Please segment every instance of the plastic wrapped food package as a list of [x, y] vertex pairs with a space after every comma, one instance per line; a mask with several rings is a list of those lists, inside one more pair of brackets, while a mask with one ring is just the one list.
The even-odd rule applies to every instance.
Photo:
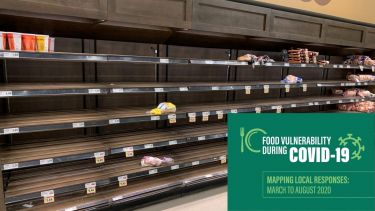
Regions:
[[303, 49], [300, 48], [296, 49], [288, 50], [288, 62], [293, 63], [310, 63], [317, 64], [318, 62], [317, 57], [319, 54], [319, 52], [311, 51], [307, 50], [309, 49]]
[[354, 97], [359, 96], [364, 98], [365, 97], [373, 97], [374, 95], [373, 93], [369, 91], [364, 89], [352, 88], [350, 89], [343, 90], [341, 89], [332, 89], [332, 91], [334, 95], [341, 95], [345, 97]]
[[353, 103], [345, 104], [340, 104], [338, 105], [338, 109], [344, 111], [350, 111], [367, 112], [375, 112], [375, 102], [369, 101], [366, 101], [362, 102]]
[[276, 62], [267, 55], [259, 56], [258, 56], [251, 54], [246, 54], [237, 58], [238, 61], [243, 61], [251, 63], [259, 62], [260, 64], [269, 63]]
[[349, 74], [348, 76], [347, 74], [347, 80], [354, 82], [360, 82], [375, 81], [375, 76], [367, 74], [361, 74], [357, 75], [353, 74]]
[[164, 165], [172, 165], [174, 162], [173, 158], [168, 157], [164, 157], [160, 158], [151, 156], [144, 156], [141, 161], [141, 166], [144, 167], [154, 167]]
[[289, 84], [302, 83], [303, 81], [303, 79], [299, 77], [292, 75], [288, 75], [282, 80], [280, 81], [283, 83]]
[[176, 107], [173, 103], [169, 102], [163, 102], [159, 104], [158, 107], [155, 108], [147, 112], [148, 113], [154, 115], [159, 115], [171, 113], [175, 113], [176, 111]]
[[352, 55], [347, 57], [349, 58], [343, 63], [345, 64], [362, 65], [371, 66], [375, 65], [375, 60], [372, 60], [369, 56], [363, 55]]

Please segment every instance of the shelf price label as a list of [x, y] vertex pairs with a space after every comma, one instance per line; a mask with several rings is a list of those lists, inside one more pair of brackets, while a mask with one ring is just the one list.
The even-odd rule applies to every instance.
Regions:
[[72, 127], [75, 128], [81, 128], [85, 127], [85, 123], [83, 122], [75, 122], [77, 123], [72, 123]]
[[47, 190], [49, 191], [45, 191], [41, 192], [41, 196], [42, 196], [44, 200], [43, 200], [45, 204], [54, 202], [55, 201], [54, 198], [54, 190]]
[[19, 164], [17, 163], [13, 163], [9, 164], [4, 164], [3, 167], [4, 170], [10, 170], [19, 168]]
[[264, 88], [264, 92], [265, 94], [269, 93], [269, 85], [264, 85], [263, 88]]
[[303, 92], [306, 92], [307, 90], [307, 84], [303, 84], [302, 86], [303, 88]]
[[208, 121], [210, 113], [211, 112], [202, 112], [202, 121]]
[[3, 134], [7, 135], [8, 134], [15, 134], [19, 133], [19, 128], [7, 128], [3, 129]]
[[179, 87], [179, 89], [181, 92], [185, 91], [189, 91], [188, 87]]
[[[264, 64], [266, 66], [273, 66], [273, 64], [269, 62]], [[259, 65], [259, 61], [258, 64], [256, 65]]]
[[151, 117], [151, 121], [156, 121], [160, 120], [160, 116], [151, 116], [150, 119]]
[[168, 117], [170, 125], [171, 124], [177, 123], [176, 122], [176, 114], [169, 114]]
[[171, 170], [175, 170], [179, 169], [179, 165], [173, 165], [172, 167], [171, 165]]
[[302, 67], [306, 67], [306, 64], [302, 63], [301, 66]]
[[164, 88], [154, 88], [154, 91], [157, 92], [164, 92]]
[[328, 105], [332, 103], [330, 101], [326, 101], [327, 106]]
[[19, 53], [17, 52], [0, 52], [0, 58], [19, 58]]
[[292, 107], [290, 108], [294, 108], [298, 105], [294, 104], [289, 105]]
[[351, 68], [351, 66], [350, 65], [346, 65], [346, 68]]
[[53, 164], [54, 160], [53, 162], [53, 158], [47, 158], [49, 159], [44, 159], [40, 160], [40, 165], [42, 165]]
[[291, 65], [288, 63], [284, 63], [284, 67], [289, 67]]
[[199, 142], [200, 141], [206, 140], [206, 136], [200, 136], [197, 138]]
[[338, 67], [335, 63], [333, 66], [333, 68], [337, 68]]
[[285, 86], [285, 92], [288, 93], [290, 92], [290, 85], [288, 84], [286, 85]]
[[116, 124], [120, 124], [120, 119], [110, 119], [109, 122], [110, 125]]
[[231, 108], [230, 113], [238, 113], [238, 110], [236, 109], [232, 109]]
[[112, 91], [112, 93], [124, 93], [124, 89], [122, 88], [113, 88]]
[[216, 111], [216, 112], [218, 119], [223, 119], [224, 113], [223, 111]]
[[272, 106], [271, 109], [276, 109], [276, 113], [281, 113], [282, 107], [283, 106], [280, 105], [276, 106]]
[[196, 122], [196, 113], [188, 113], [189, 121], [190, 122]]
[[155, 174], [158, 173], [158, 169], [153, 169], [149, 170], [149, 175]]
[[361, 65], [359, 65], [360, 72], [361, 71], [363, 71], [364, 67]]
[[119, 187], [122, 187], [127, 186], [128, 182], [127, 184], [128, 176], [126, 175], [122, 176], [120, 176], [118, 177]]
[[116, 201], [124, 199], [123, 198], [123, 197], [121, 194], [120, 196], [116, 196], [112, 198], [112, 201]]
[[100, 94], [101, 92], [101, 90], [99, 89], [88, 89], [88, 93], [91, 94]]
[[261, 107], [256, 107], [255, 109], [255, 113], [261, 113]]
[[97, 164], [106, 162], [105, 161], [105, 152], [97, 152], [95, 154], [94, 152], [95, 163]]
[[123, 148], [124, 153], [125, 151], [125, 156], [128, 157], [133, 157], [134, 155], [134, 148], [132, 147], [127, 147]]
[[144, 147], [145, 149], [149, 149], [154, 148], [154, 145], [152, 144], [145, 144]]
[[372, 72], [375, 72], [375, 66], [371, 66]]
[[193, 167], [194, 166], [201, 164], [200, 163], [200, 161], [194, 161], [191, 163]]
[[343, 100], [342, 100], [337, 101], [341, 104], [342, 102], [343, 104]]
[[176, 145], [178, 143], [177, 140], [172, 140], [168, 142], [168, 145]]
[[72, 207], [66, 208], [65, 207], [64, 211], [73, 211], [77, 210], [77, 207], [75, 206]]
[[341, 64], [340, 66], [339, 64], [339, 68], [343, 68], [345, 67]]
[[96, 193], [96, 182], [89, 182], [91, 183], [86, 183], [85, 186], [87, 194], [91, 194]]
[[220, 158], [221, 164], [225, 164], [227, 162], [227, 158], [226, 155], [224, 155], [220, 156]]
[[213, 91], [215, 91], [219, 90], [219, 87], [218, 86], [214, 86], [210, 89]]
[[11, 91], [0, 91], [0, 97], [4, 97], [13, 96], [13, 92]]
[[169, 59], [162, 59], [161, 57], [160, 62], [161, 63], [169, 63]]
[[251, 95], [251, 86], [245, 86], [245, 94], [249, 95], [250, 93]]

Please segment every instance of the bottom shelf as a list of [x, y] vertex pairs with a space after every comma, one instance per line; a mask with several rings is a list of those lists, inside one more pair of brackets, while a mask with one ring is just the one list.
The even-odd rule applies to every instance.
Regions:
[[91, 210], [95, 208], [103, 208], [131, 202], [137, 200], [161, 194], [172, 191], [183, 191], [195, 185], [203, 185], [209, 183], [226, 179], [227, 175], [227, 164], [215, 164], [200, 167], [198, 168], [190, 168], [185, 170], [181, 170], [174, 173], [163, 174], [158, 177], [146, 179], [140, 179], [125, 187], [116, 189], [109, 189], [96, 194], [83, 196], [72, 196], [61, 199], [57, 202], [48, 204], [34, 204], [30, 203], [24, 204], [25, 203], [14, 204], [7, 207], [7, 210], [36, 210], [40, 211], [49, 210], [60, 210], [64, 211], [83, 210]]

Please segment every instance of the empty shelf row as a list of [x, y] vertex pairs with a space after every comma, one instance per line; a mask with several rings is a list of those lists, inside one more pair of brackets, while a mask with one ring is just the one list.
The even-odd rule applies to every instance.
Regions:
[[223, 123], [219, 124], [206, 124], [190, 126], [180, 126], [171, 128], [140, 131], [117, 134], [63, 139], [45, 139], [26, 142], [28, 143], [2, 147], [0, 153], [1, 161], [3, 170], [7, 170], [24, 168], [36, 166], [60, 163], [87, 159], [91, 159], [91, 162], [99, 164], [105, 162], [107, 156], [111, 155], [120, 154], [128, 157], [132, 157], [146, 150], [154, 149], [164, 147], [184, 144], [201, 142], [216, 139], [221, 139], [227, 137], [227, 126]]
[[100, 207], [100, 208], [112, 206], [117, 204], [130, 202], [137, 199], [143, 199], [149, 196], [156, 196], [171, 191], [182, 191], [195, 186], [195, 185], [206, 184], [210, 182], [214, 182], [226, 179], [227, 175], [227, 165], [223, 164], [224, 165], [216, 165], [192, 168], [189, 168], [184, 170], [174, 171], [173, 173], [160, 175], [157, 177], [148, 178], [147, 180], [137, 180], [122, 188], [106, 188], [97, 193], [84, 196], [81, 194], [74, 196], [56, 198], [54, 203], [45, 204], [42, 202], [24, 202], [12, 204], [7, 206], [7, 210], [26, 210], [45, 211], [49, 210], [70, 211]]
[[311, 97], [284, 98], [276, 99], [267, 99], [247, 101], [242, 101], [226, 103], [206, 103], [193, 105], [177, 106], [177, 112], [172, 114], [157, 115], [157, 116], [146, 113], [151, 108], [141, 107], [132, 107], [112, 109], [84, 110], [49, 112], [44, 112], [24, 114], [12, 114], [1, 116], [0, 123], [0, 135], [36, 132], [78, 128], [94, 127], [139, 122], [146, 122], [164, 120], [169, 120], [170, 123], [174, 123], [179, 119], [184, 119], [189, 118], [189, 122], [195, 122], [198, 116], [203, 121], [207, 121], [210, 119], [222, 119], [224, 114], [244, 112], [260, 112], [270, 110], [275, 110], [279, 113], [284, 108], [291, 108], [311, 106], [357, 102], [368, 100], [374, 100], [375, 97], [369, 97], [365, 98], [357, 97], [350, 97], [332, 96], [328, 97], [322, 96], [315, 96]]
[[[32, 52], [24, 52], [4, 51], [0, 51], [0, 58], [9, 59], [21, 59], [32, 60], [49, 61], [72, 62], [119, 62], [138, 63], [161, 64], [180, 64], [215, 65], [238, 66], [251, 66], [254, 64], [250, 64], [247, 62], [243, 62], [235, 60], [222, 60], [202, 59], [180, 58], [170, 58], [152, 57], [144, 56], [126, 55], [104, 54], [71, 53], [65, 52], [52, 52], [48, 53]], [[331, 64], [327, 65], [309, 64], [299, 64], [284, 62], [277, 62], [261, 64], [257, 62], [254, 65], [257, 66], [291, 67], [312, 68], [325, 68], [358, 69], [370, 69], [375, 72], [374, 66], [349, 65], [343, 64]]]
[[208, 82], [190, 83], [184, 82], [172, 83], [154, 83], [156, 82], [144, 83], [128, 82], [124, 83], [120, 82], [112, 83], [55, 83], [51, 84], [41, 83], [32, 83], [16, 84], [18, 83], [4, 84], [0, 85], [0, 98], [13, 97], [51, 96], [62, 95], [92, 95], [107, 94], [130, 93], [157, 93], [180, 92], [214, 91], [245, 90], [247, 94], [251, 94], [251, 90], [264, 90], [266, 94], [269, 89], [285, 89], [287, 93], [292, 88], [301, 88], [306, 92], [308, 88], [331, 87], [347, 87], [362, 86], [375, 85], [375, 82], [351, 82], [342, 80], [326, 81], [309, 81], [299, 84], [289, 84], [273, 81], [241, 82]]
[[[141, 177], [152, 176], [171, 171], [214, 163], [226, 163], [226, 141], [220, 140], [207, 143], [196, 144], [180, 148], [171, 148], [147, 152], [140, 154], [130, 158], [125, 158], [125, 156], [119, 156], [111, 158], [104, 164], [99, 166], [91, 162], [82, 161], [43, 166], [36, 168], [14, 170], [7, 180], [5, 195], [6, 204], [16, 203], [22, 201], [42, 201], [44, 193], [51, 192], [56, 196], [69, 194], [73, 192], [79, 192], [83, 195], [99, 192], [101, 188], [108, 186], [113, 186], [113, 188], [118, 188], [132, 183], [132, 181]], [[159, 157], [169, 157], [174, 159], [174, 163], [153, 167], [141, 167], [141, 160], [144, 155]]]

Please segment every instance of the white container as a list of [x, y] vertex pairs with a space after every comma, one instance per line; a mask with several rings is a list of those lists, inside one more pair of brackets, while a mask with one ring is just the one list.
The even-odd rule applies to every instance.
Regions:
[[22, 44], [21, 33], [11, 32], [7, 32], [7, 36], [9, 45], [9, 50], [16, 51], [21, 51], [22, 47]]
[[49, 45], [49, 50], [47, 51], [51, 52], [54, 52], [55, 50], [55, 38], [53, 37], [49, 37], [49, 43], [48, 41]]

